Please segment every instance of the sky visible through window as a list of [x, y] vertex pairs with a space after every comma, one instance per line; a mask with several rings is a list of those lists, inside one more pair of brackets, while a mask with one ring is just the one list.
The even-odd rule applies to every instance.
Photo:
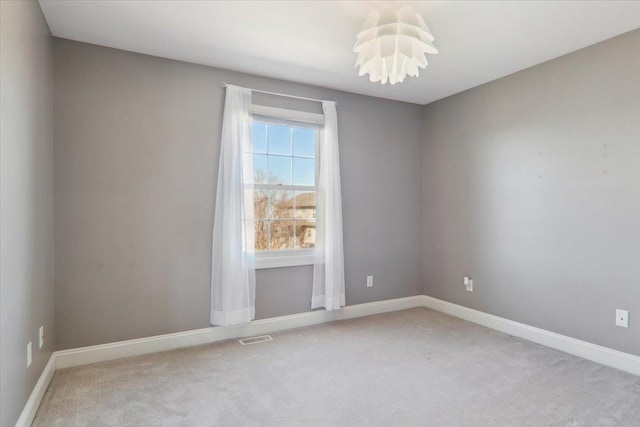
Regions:
[[257, 184], [275, 184], [305, 186], [315, 186], [315, 129], [294, 127], [254, 122], [252, 126], [253, 159], [254, 175]]

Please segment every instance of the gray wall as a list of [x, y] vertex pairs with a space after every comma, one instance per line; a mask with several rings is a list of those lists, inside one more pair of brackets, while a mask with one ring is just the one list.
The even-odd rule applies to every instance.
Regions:
[[[38, 4], [32, 1], [17, 2], [1, 1], [0, 8], [0, 162], [0, 426], [14, 426], [33, 387], [51, 355], [55, 342], [54, 317], [54, 254], [53, 149], [53, 74], [52, 39]], [[26, 346], [30, 340], [33, 346], [33, 362], [30, 368], [26, 367]], [[45, 346], [38, 350], [38, 327], [45, 326]]]
[[[640, 29], [424, 107], [423, 122], [423, 290], [425, 294], [640, 356]], [[630, 309], [630, 330], [614, 326], [615, 308]], [[474, 277], [475, 292], [467, 293], [462, 283], [464, 274]]]
[[[56, 289], [58, 348], [62, 349], [205, 327], [209, 325], [211, 240], [224, 90], [223, 82], [290, 94], [336, 100], [338, 105], [344, 219], [347, 305], [420, 294], [421, 140], [421, 106], [413, 105], [247, 75], [59, 39], [55, 39], [55, 103]], [[308, 311], [310, 307], [312, 266], [257, 271], [257, 318], [262, 318]], [[366, 288], [367, 274], [374, 274], [375, 288]]]

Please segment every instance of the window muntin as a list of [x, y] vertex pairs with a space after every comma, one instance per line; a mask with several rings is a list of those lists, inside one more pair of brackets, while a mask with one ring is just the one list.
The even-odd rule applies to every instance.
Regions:
[[[317, 179], [318, 171], [318, 148], [319, 130], [316, 126], [301, 124], [285, 124], [260, 117], [252, 121], [252, 151], [246, 154], [251, 156], [253, 167], [254, 187], [253, 198], [255, 229], [255, 248], [258, 262], [261, 257], [290, 255], [295, 256], [303, 254], [312, 255], [315, 244]], [[296, 261], [295, 265], [310, 263], [307, 256], [307, 262]], [[277, 266], [288, 264], [281, 259]]]

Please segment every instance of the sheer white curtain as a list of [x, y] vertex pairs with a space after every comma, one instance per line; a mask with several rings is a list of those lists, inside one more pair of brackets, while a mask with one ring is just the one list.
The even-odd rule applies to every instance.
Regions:
[[345, 288], [343, 242], [341, 190], [336, 104], [330, 101], [322, 101], [325, 123], [323, 128], [320, 150], [320, 166], [317, 195], [317, 215], [315, 259], [313, 281], [312, 308], [324, 307], [328, 310], [336, 310], [345, 305]]
[[255, 253], [252, 197], [243, 198], [245, 192], [253, 192], [251, 175], [252, 165], [243, 165], [244, 162], [251, 162], [251, 156], [244, 156], [244, 152], [250, 151], [251, 136], [249, 110], [251, 103], [251, 90], [234, 86], [227, 86], [223, 121], [213, 234], [211, 290], [211, 324], [225, 326], [250, 322], [255, 316]]

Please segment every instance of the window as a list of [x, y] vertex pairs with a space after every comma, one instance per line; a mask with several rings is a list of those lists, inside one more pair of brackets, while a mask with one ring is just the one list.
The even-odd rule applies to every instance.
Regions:
[[[211, 323], [215, 325], [232, 325], [246, 323], [255, 318], [255, 268], [310, 264], [314, 264], [311, 308], [324, 307], [328, 310], [336, 310], [345, 305], [342, 211], [337, 113], [335, 101], [321, 100], [323, 115], [252, 106], [252, 90], [227, 84], [222, 130], [212, 243], [211, 298]], [[257, 228], [260, 241], [255, 252], [255, 232]]]
[[268, 115], [254, 113], [251, 126], [252, 138], [251, 151], [244, 154], [250, 158], [244, 163], [253, 169], [253, 197], [255, 234], [256, 268], [262, 268], [312, 264], [314, 255], [316, 224], [316, 198], [317, 190], [319, 129], [314, 123], [297, 121], [281, 120], [283, 115], [290, 116], [286, 110], [274, 109], [265, 109]]

